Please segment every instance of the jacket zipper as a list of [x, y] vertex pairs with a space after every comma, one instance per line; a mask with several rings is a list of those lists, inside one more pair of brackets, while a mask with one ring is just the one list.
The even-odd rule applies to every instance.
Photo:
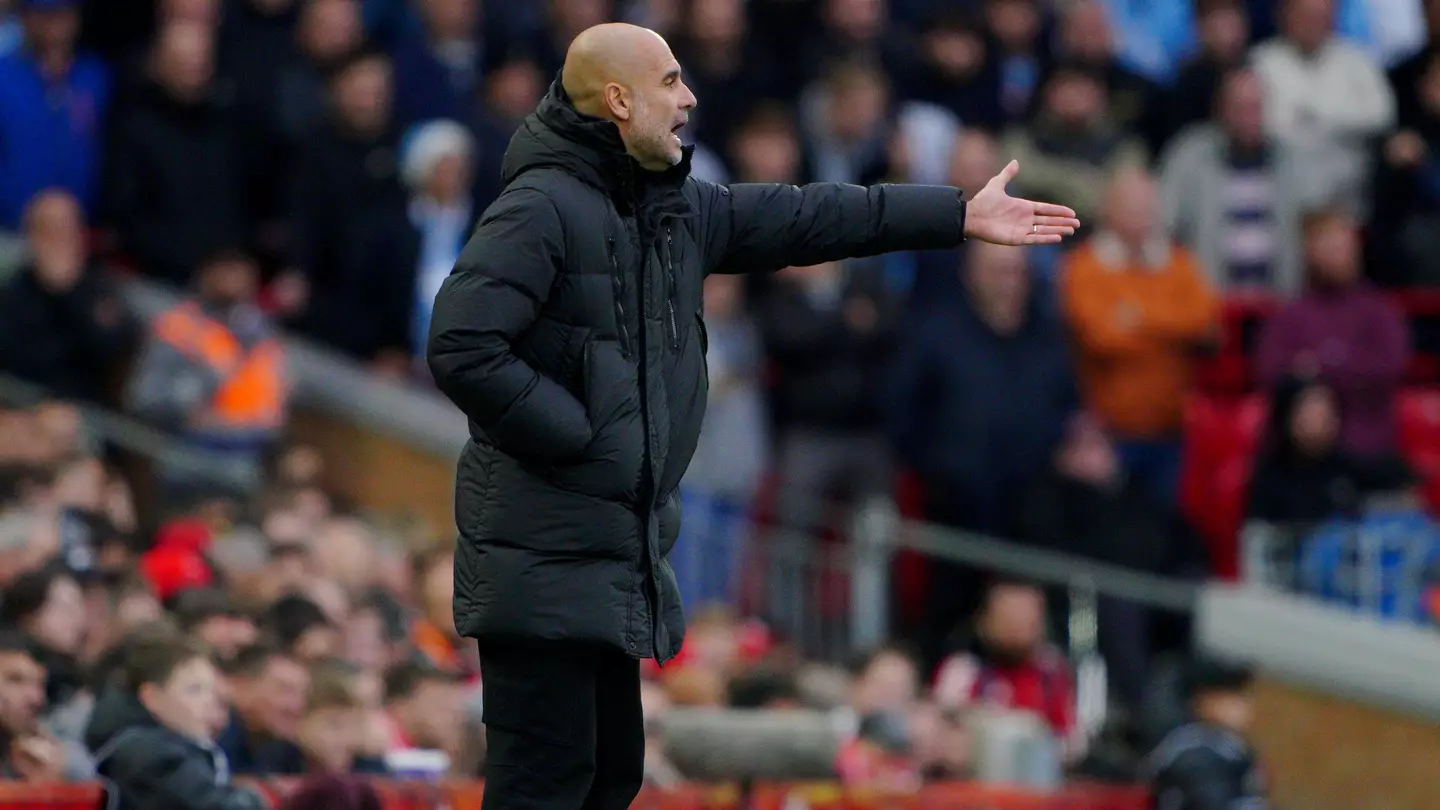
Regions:
[[667, 302], [668, 330], [672, 349], [679, 349], [679, 338], [675, 312], [676, 281], [673, 260], [673, 232], [667, 225], [666, 233]]
[[614, 311], [622, 353], [627, 359], [631, 356], [630, 338], [624, 304], [624, 286], [616, 252], [616, 240], [612, 237], [608, 237], [607, 241], [611, 266], [611, 275], [614, 300]]

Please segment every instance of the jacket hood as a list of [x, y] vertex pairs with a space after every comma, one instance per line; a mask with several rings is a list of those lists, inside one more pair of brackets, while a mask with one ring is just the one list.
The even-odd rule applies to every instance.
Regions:
[[158, 722], [135, 696], [112, 686], [106, 688], [96, 703], [89, 725], [85, 733], [85, 743], [90, 750], [98, 753], [123, 731], [145, 727], [158, 727]]
[[[643, 171], [628, 153], [617, 126], [612, 122], [577, 111], [557, 75], [550, 88], [533, 113], [525, 118], [511, 139], [502, 163], [502, 179], [507, 186], [526, 171], [544, 167], [557, 167], [606, 192], [621, 187]], [[688, 176], [693, 147], [687, 146], [680, 164], [658, 175], [663, 180], [681, 182]]]

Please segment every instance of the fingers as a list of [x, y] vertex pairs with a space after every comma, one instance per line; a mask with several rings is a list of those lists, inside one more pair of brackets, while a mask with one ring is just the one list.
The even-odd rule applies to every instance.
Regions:
[[1026, 200], [1027, 203], [1032, 206], [1033, 214], [1039, 217], [1057, 217], [1071, 219], [1076, 219], [1076, 214], [1074, 210], [1066, 206], [1050, 203], [1030, 201]]
[[1039, 225], [1032, 230], [1032, 235], [1036, 235], [1043, 234], [1047, 235], [1068, 236], [1073, 235], [1075, 231], [1074, 226], [1062, 225]]
[[1038, 216], [1035, 219], [1035, 225], [1041, 226], [1041, 228], [1067, 228], [1073, 230], [1080, 227], [1080, 221], [1072, 216]]
[[1064, 236], [1058, 233], [1046, 233], [1042, 232], [1030, 234], [1024, 238], [1023, 245], [1029, 246], [1053, 244], [1057, 244], [1061, 242]]
[[1012, 159], [991, 182], [998, 182], [1002, 187], [1006, 185], [1017, 175], [1019, 168], [1018, 161]]

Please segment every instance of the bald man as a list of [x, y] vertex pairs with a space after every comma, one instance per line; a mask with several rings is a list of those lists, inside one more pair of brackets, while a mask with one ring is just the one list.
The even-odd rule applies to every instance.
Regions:
[[722, 187], [689, 177], [691, 153], [678, 136], [697, 102], [664, 40], [649, 29], [610, 23], [583, 31], [570, 46], [561, 77], [517, 132], [504, 159], [505, 190], [486, 213], [436, 298], [428, 348], [429, 365], [440, 389], [468, 416], [472, 432], [457, 469], [454, 621], [459, 632], [479, 640], [487, 731], [487, 808], [626, 808], [642, 782], [644, 746], [638, 658], [672, 659], [680, 647], [685, 627], [675, 577], [665, 559], [677, 537], [680, 514], [676, 490], [697, 445], [707, 392], [701, 282], [709, 274], [769, 271], [891, 251], [950, 248], [968, 237], [1009, 244], [1055, 243], [1079, 225], [1070, 209], [1009, 198], [1003, 188], [1018, 168], [1012, 163], [966, 204], [954, 187], [753, 184]]

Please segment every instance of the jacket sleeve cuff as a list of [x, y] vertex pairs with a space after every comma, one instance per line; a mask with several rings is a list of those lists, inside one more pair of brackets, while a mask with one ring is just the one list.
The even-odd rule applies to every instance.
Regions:
[[956, 194], [959, 201], [958, 216], [959, 220], [960, 240], [963, 244], [967, 239], [965, 232], [966, 219], [968, 207], [968, 203], [965, 199], [963, 190], [957, 189]]

